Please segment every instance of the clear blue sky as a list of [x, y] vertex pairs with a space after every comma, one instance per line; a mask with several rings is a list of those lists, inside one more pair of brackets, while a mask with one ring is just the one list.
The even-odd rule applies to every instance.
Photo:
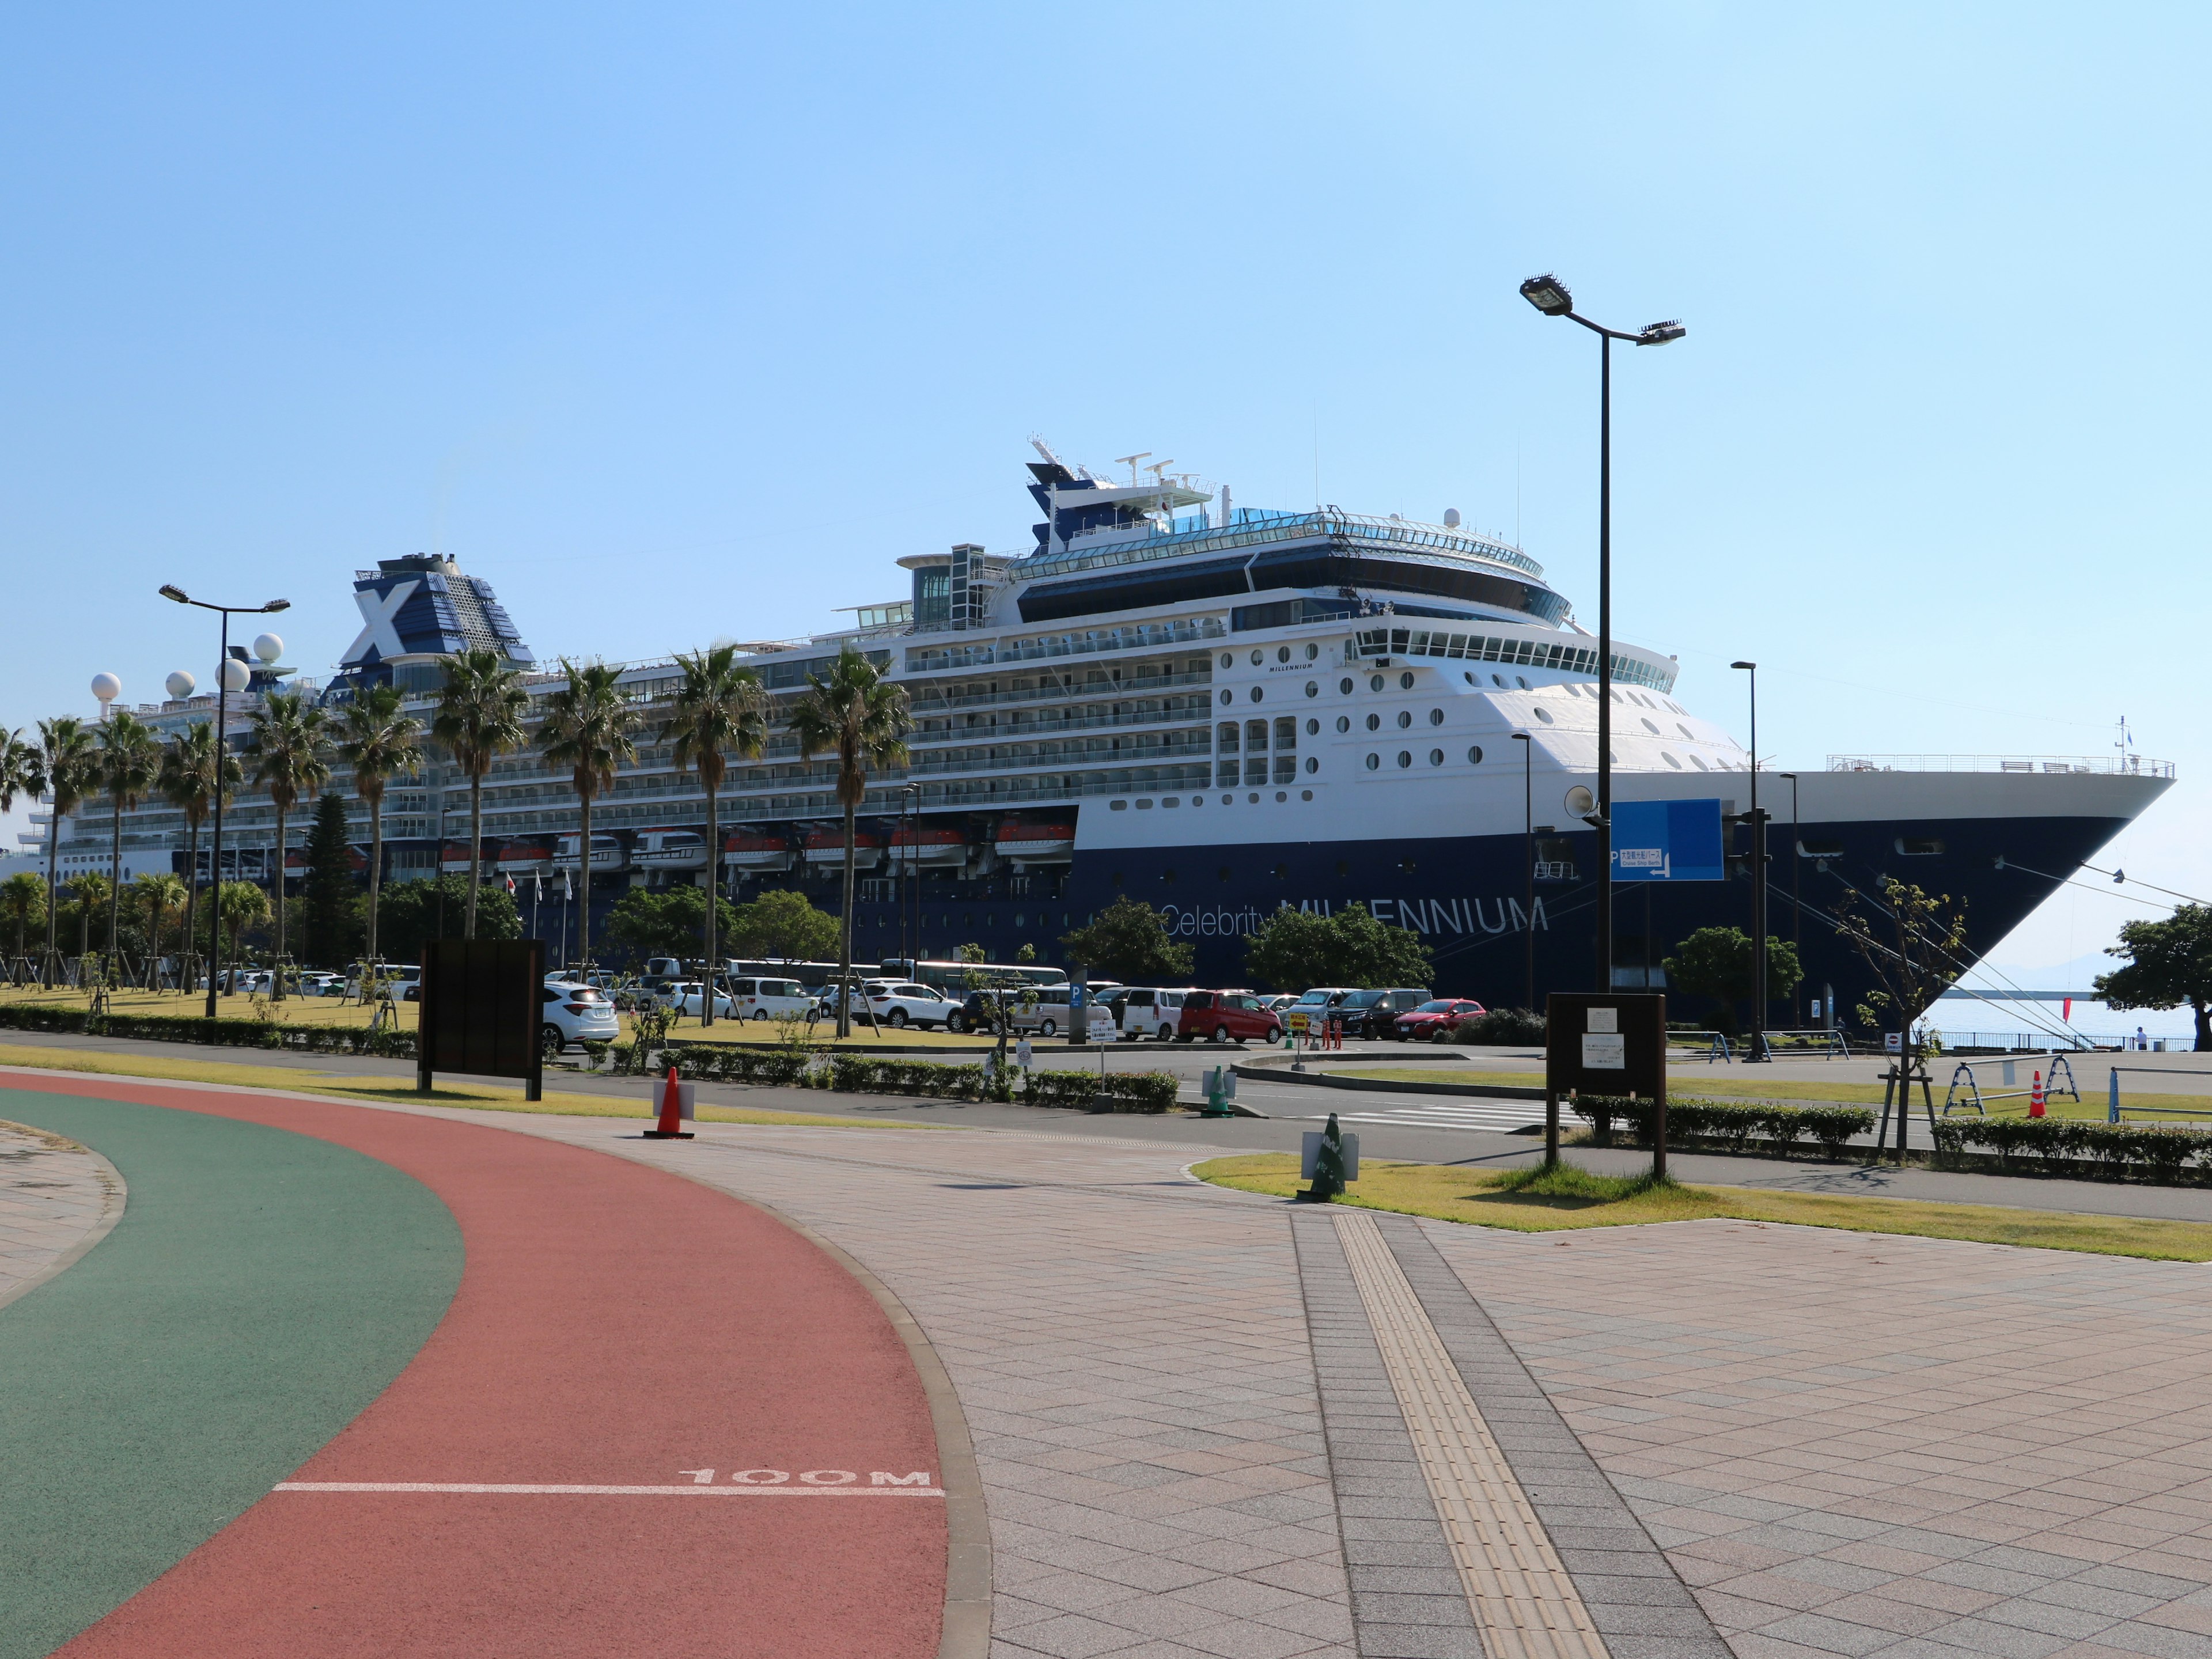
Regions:
[[[2122, 714], [2185, 781], [2115, 851], [2133, 875], [2202, 891], [2203, 521], [2207, 12], [2190, 8], [1301, 5], [14, 8], [0, 23], [1, 722], [91, 708], [88, 677], [111, 668], [136, 700], [212, 649], [155, 586], [293, 599], [290, 659], [323, 673], [356, 629], [349, 573], [381, 556], [434, 548], [492, 579], [536, 649], [627, 658], [831, 624], [831, 607], [897, 596], [896, 556], [965, 539], [1019, 546], [1030, 518], [1020, 469], [1032, 431], [1091, 463], [1143, 448], [1230, 483], [1244, 503], [1336, 503], [1514, 531], [1589, 616], [1595, 612], [1595, 348], [1516, 298], [1522, 276], [1556, 268], [1591, 313], [1626, 326], [1680, 315], [1689, 339], [1618, 362], [1615, 418], [1619, 628], [1683, 659], [1683, 697], [1742, 731], [1740, 655], [1762, 661], [1762, 744], [1797, 767], [1839, 751], [2103, 753]], [[2055, 902], [1996, 953], [2027, 968], [2088, 955], [2137, 907], [2087, 892]]]

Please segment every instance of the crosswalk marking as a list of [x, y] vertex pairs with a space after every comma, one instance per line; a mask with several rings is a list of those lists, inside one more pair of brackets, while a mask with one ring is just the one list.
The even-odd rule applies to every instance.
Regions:
[[[1463, 1101], [1381, 1105], [1358, 1111], [1339, 1108], [1334, 1114], [1340, 1122], [1384, 1125], [1411, 1127], [1477, 1129], [1494, 1132], [1516, 1130], [1543, 1123], [1544, 1109], [1542, 1102], [1471, 1100]], [[1278, 1115], [1322, 1122], [1331, 1114], [1325, 1111]]]

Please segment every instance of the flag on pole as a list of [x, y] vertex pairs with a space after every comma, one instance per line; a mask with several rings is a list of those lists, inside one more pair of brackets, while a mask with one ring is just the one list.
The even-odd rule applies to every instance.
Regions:
[[533, 904], [543, 901], [544, 895], [542, 872], [533, 873]]
[[511, 872], [505, 874], [504, 880], [504, 885], [507, 891], [511, 897], [514, 896], [517, 892], [517, 885]]
[[568, 873], [565, 869], [562, 873], [562, 896], [565, 902], [574, 896]]

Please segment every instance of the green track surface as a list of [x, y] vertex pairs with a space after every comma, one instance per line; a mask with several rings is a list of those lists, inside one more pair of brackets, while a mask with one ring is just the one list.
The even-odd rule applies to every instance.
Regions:
[[416, 1352], [444, 1313], [459, 1281], [464, 1252], [457, 1224], [437, 1196], [392, 1167], [320, 1139], [196, 1113], [29, 1091], [0, 1091], [0, 1115], [69, 1136], [106, 1156], [128, 1183], [126, 1207], [113, 1231], [76, 1265], [0, 1311], [0, 1659], [44, 1656], [134, 1594], [264, 1496], [370, 1403]]

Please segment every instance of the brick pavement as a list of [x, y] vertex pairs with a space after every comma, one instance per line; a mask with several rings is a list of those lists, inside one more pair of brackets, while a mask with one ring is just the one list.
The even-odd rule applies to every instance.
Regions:
[[124, 1183], [110, 1164], [74, 1143], [42, 1131], [0, 1121], [0, 1304], [21, 1293], [86, 1244], [119, 1213], [124, 1200]]

